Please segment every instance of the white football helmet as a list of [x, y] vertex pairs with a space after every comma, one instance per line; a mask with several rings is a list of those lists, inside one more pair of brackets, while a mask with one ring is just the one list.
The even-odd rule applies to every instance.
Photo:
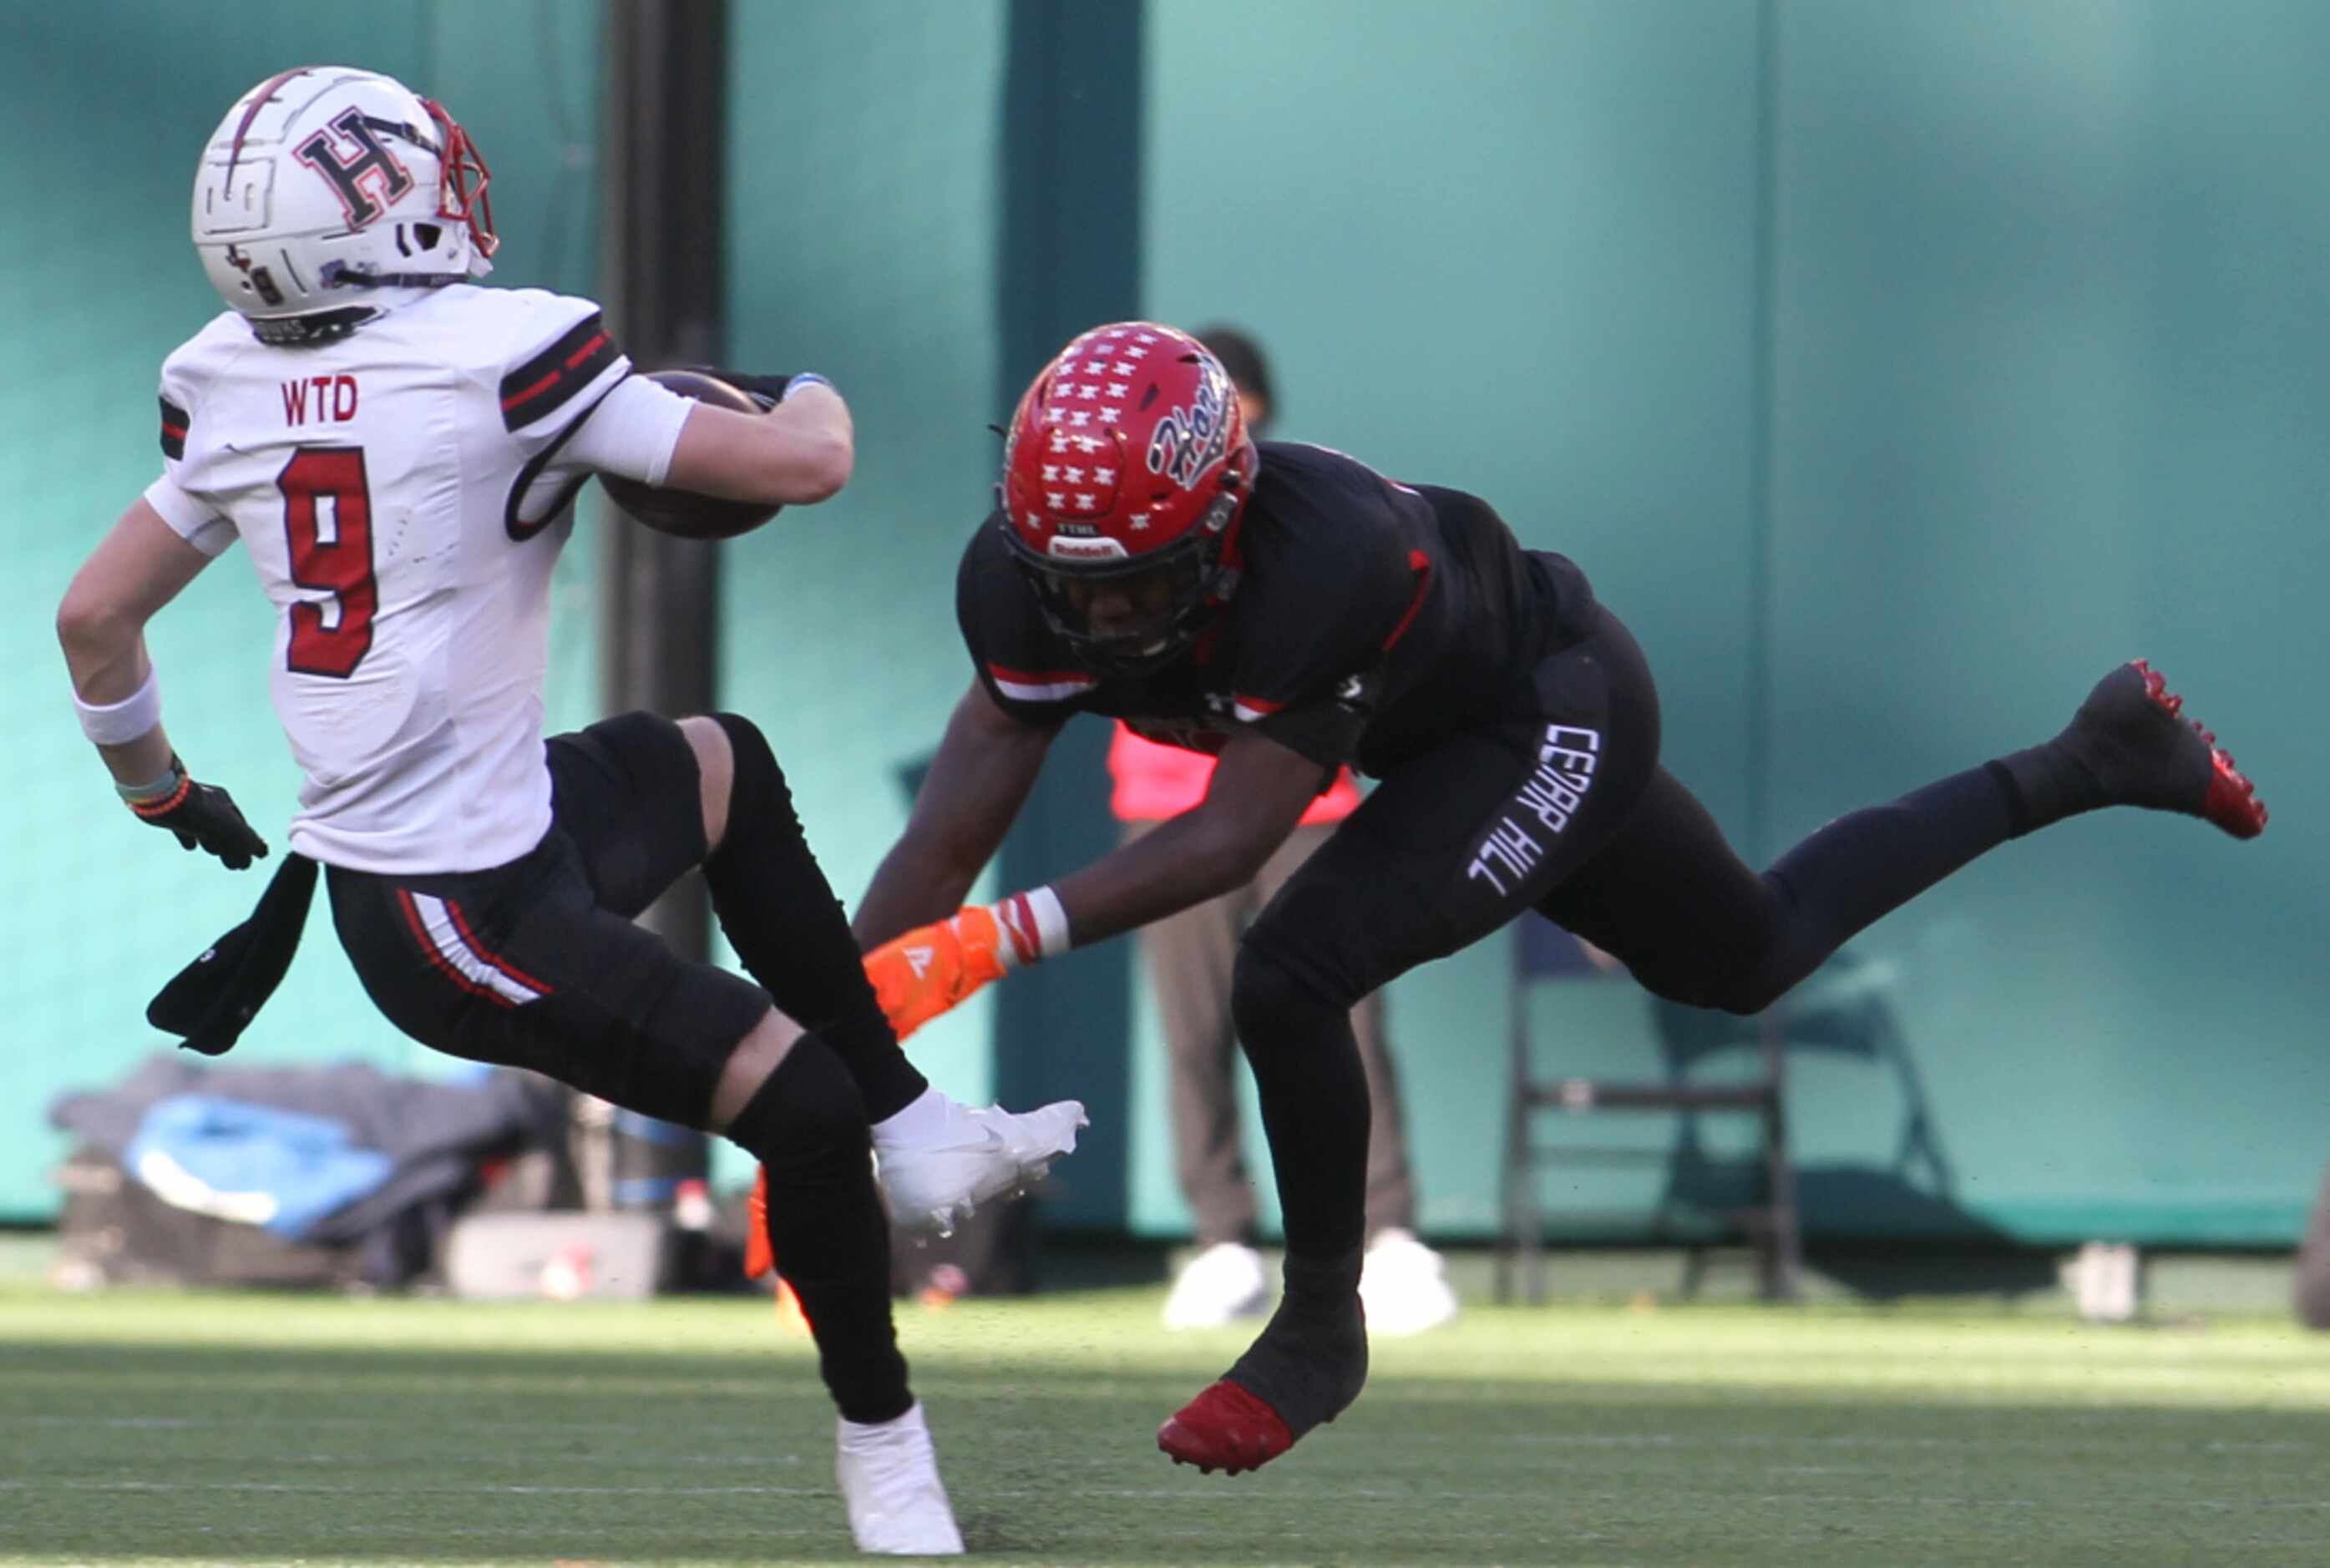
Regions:
[[193, 194], [192, 236], [210, 279], [227, 305], [249, 317], [262, 341], [312, 343], [341, 335], [382, 309], [425, 290], [487, 274], [497, 243], [486, 194], [489, 172], [467, 135], [442, 108], [384, 75], [346, 67], [309, 66], [281, 71], [243, 95], [223, 119], [204, 151]]

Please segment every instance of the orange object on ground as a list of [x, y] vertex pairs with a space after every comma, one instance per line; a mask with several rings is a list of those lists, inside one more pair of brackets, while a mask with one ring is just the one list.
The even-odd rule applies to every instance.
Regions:
[[756, 1167], [754, 1185], [748, 1200], [748, 1225], [744, 1246], [743, 1270], [747, 1280], [757, 1280], [774, 1268], [773, 1254], [767, 1238], [768, 1186], [765, 1167]]
[[[753, 1190], [748, 1200], [748, 1225], [744, 1261], [744, 1273], [748, 1280], [756, 1280], [774, 1270], [774, 1257], [767, 1238], [766, 1223], [768, 1192], [765, 1167], [757, 1168]], [[805, 1310], [790, 1283], [779, 1278], [775, 1294], [775, 1310], [781, 1331], [798, 1337], [808, 1337], [811, 1329]]]

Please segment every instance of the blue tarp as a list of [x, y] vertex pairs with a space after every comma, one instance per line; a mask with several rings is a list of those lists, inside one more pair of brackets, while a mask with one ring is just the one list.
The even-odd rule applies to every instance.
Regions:
[[212, 1066], [167, 1053], [154, 1055], [113, 1087], [62, 1097], [51, 1106], [50, 1121], [99, 1148], [166, 1201], [194, 1211], [257, 1224], [289, 1239], [331, 1243], [364, 1239], [418, 1204], [446, 1197], [473, 1183], [481, 1157], [519, 1147], [554, 1145], [564, 1134], [564, 1103], [554, 1085], [531, 1074], [497, 1069], [458, 1082], [397, 1077], [360, 1063], [289, 1068]]
[[124, 1155], [124, 1167], [159, 1195], [179, 1206], [255, 1224], [290, 1240], [304, 1240], [320, 1220], [384, 1185], [396, 1167], [389, 1154], [354, 1146], [346, 1122], [204, 1094], [177, 1094], [149, 1106]]

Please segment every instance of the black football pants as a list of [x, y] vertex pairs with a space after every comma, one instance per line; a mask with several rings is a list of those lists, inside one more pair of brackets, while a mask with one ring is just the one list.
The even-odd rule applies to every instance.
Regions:
[[[1245, 1159], [1236, 1073], [1239, 1052], [1231, 1016], [1231, 987], [1240, 940], [1246, 926], [1291, 876], [1335, 832], [1335, 823], [1299, 825], [1250, 884], [1141, 928], [1137, 943], [1151, 977], [1167, 1054], [1170, 1116], [1179, 1185], [1195, 1221], [1195, 1242], [1200, 1248], [1225, 1242], [1253, 1244], [1256, 1217], [1255, 1188]], [[1364, 1220], [1368, 1235], [1415, 1226], [1416, 1194], [1406, 1144], [1397, 1069], [1386, 1040], [1384, 997], [1372, 991], [1355, 1005], [1350, 1020], [1370, 1099]], [[1153, 829], [1153, 822], [1125, 824], [1128, 844]]]
[[1738, 859], [1703, 806], [1658, 764], [1661, 728], [1656, 689], [1639, 647], [1605, 609], [1587, 638], [1543, 661], [1515, 717], [1459, 734], [1389, 774], [1333, 837], [1283, 887], [1249, 930], [1236, 966], [1232, 1003], [1271, 1142], [1290, 1253], [1332, 1258], [1361, 1242], [1369, 1099], [1348, 1017], [1351, 1004], [1418, 964], [1458, 951], [1533, 908], [1624, 962], [1642, 984], [1662, 997], [1743, 1014], [1761, 1011], [1863, 927], [2011, 835], [2005, 789], [1980, 767], [1825, 826], [1760, 875]]

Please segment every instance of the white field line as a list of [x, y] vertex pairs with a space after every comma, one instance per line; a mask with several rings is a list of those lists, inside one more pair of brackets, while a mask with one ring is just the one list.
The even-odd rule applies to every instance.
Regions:
[[[1335, 1433], [1337, 1447], [1361, 1442], [1417, 1446], [1570, 1447], [1591, 1449], [1715, 1449], [1788, 1447], [1855, 1450], [2106, 1451], [2145, 1450], [2237, 1453], [2318, 1453], [2325, 1445], [2294, 1440], [2221, 1439], [2195, 1443], [2188, 1438], [2150, 1437], [2099, 1431], [2071, 1437], [1833, 1435], [1663, 1433], [1577, 1433], [1428, 1434], [1359, 1428]], [[270, 1428], [378, 1431], [389, 1423], [363, 1417], [281, 1415], [239, 1418], [0, 1414], [0, 1427], [158, 1430]], [[463, 1422], [463, 1431], [536, 1433], [554, 1426], [560, 1433], [658, 1434], [673, 1431], [668, 1422], [561, 1420], [551, 1422]], [[687, 1422], [687, 1431], [696, 1438], [730, 1436], [765, 1442], [773, 1436], [770, 1424]], [[979, 1425], [983, 1440], [1056, 1437], [1053, 1429]], [[800, 1462], [798, 1457], [781, 1453], [735, 1455], [739, 1462]], [[720, 1456], [698, 1456], [680, 1462], [711, 1462]], [[651, 1462], [676, 1462], [667, 1455]]]
[[[833, 1497], [834, 1488], [749, 1484], [706, 1487], [477, 1484], [403, 1488], [371, 1485], [242, 1481], [186, 1482], [137, 1480], [85, 1480], [63, 1478], [49, 1480], [0, 1478], [0, 1491], [122, 1494], [211, 1493], [388, 1497]], [[2049, 1506], [2036, 1499], [1937, 1494], [1700, 1493], [1663, 1496], [1699, 1496], [1710, 1501], [1748, 1502], [1785, 1507], [1912, 1506], [1952, 1508], [1982, 1507], [2040, 1508]], [[2148, 1499], [2146, 1507], [2208, 1512], [2259, 1511], [2330, 1512], [2330, 1500], [2270, 1501], [2197, 1497]], [[1307, 1507], [1322, 1500], [1378, 1501], [1411, 1505], [1417, 1500], [1414, 1487], [1345, 1487], [1312, 1488], [1270, 1501]], [[1075, 1497], [1188, 1502], [1198, 1493], [1186, 1486], [1168, 1488], [1073, 1488]], [[1435, 1488], [1435, 1502], [1542, 1502], [1539, 1489], [1457, 1491]], [[972, 1499], [1059, 1499], [1062, 1488], [980, 1488]], [[1585, 1501], [1619, 1501], [1615, 1493], [1585, 1493]]]

